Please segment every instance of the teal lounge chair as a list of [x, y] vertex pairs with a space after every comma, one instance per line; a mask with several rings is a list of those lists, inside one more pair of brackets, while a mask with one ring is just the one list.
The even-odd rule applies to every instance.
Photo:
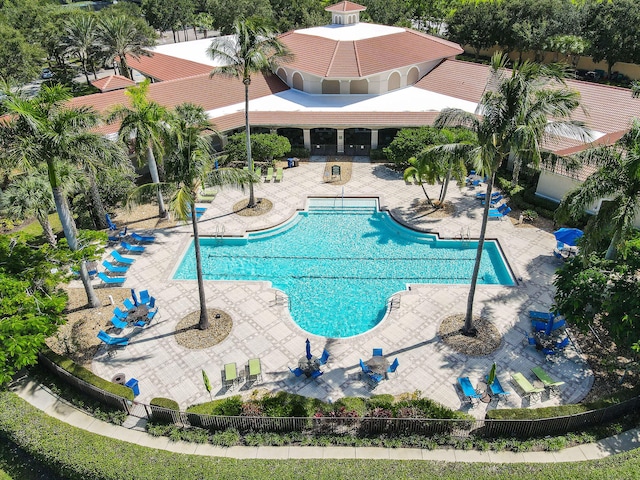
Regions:
[[131, 238], [137, 242], [140, 243], [151, 243], [155, 241], [157, 239], [153, 236], [151, 236], [141, 235], [135, 232], [131, 234]]
[[115, 262], [124, 265], [130, 265], [134, 263], [135, 259], [126, 257], [124, 257], [116, 250], [114, 250], [110, 253]]
[[100, 272], [97, 275], [99, 279], [104, 283], [102, 284], [109, 285], [122, 286], [126, 279], [125, 277], [110, 277], [105, 274], [106, 273]]
[[146, 249], [146, 247], [139, 245], [132, 245], [127, 242], [121, 241], [120, 244], [121, 248], [125, 250], [130, 253], [143, 253]]
[[109, 273], [116, 274], [126, 274], [129, 268], [129, 266], [116, 266], [112, 264], [109, 261], [105, 260], [101, 263]]
[[477, 393], [475, 389], [472, 385], [468, 377], [458, 377], [457, 381], [462, 391], [465, 398], [469, 403], [473, 403], [473, 401], [478, 399], [482, 397], [482, 394]]
[[97, 336], [101, 341], [110, 346], [124, 346], [128, 345], [129, 338], [125, 337], [114, 337], [108, 334], [101, 329], [97, 335]]
[[114, 327], [120, 330], [122, 330], [128, 326], [128, 322], [125, 321], [120, 319], [116, 316], [115, 316], [110, 320]]

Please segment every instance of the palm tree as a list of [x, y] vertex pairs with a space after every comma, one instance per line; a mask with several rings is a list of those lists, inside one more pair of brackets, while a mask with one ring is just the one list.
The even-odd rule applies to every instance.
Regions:
[[425, 153], [420, 155], [417, 157], [412, 157], [408, 159], [409, 167], [404, 170], [403, 177], [406, 181], [412, 178], [416, 179], [418, 183], [422, 188], [428, 202], [430, 206], [434, 206], [432, 201], [427, 192], [424, 185], [426, 183], [431, 185], [434, 184], [439, 176], [438, 167], [434, 156]]
[[199, 329], [206, 330], [209, 326], [204, 287], [196, 210], [195, 204], [198, 192], [205, 186], [225, 186], [242, 187], [247, 183], [255, 180], [255, 175], [238, 169], [226, 168], [213, 169], [214, 159], [210, 142], [202, 134], [211, 128], [205, 113], [201, 107], [190, 104], [176, 106], [175, 118], [171, 123], [171, 128], [166, 159], [166, 170], [167, 182], [175, 189], [168, 206], [178, 219], [186, 221], [190, 218], [192, 224], [200, 305]]
[[126, 93], [131, 103], [131, 108], [121, 105], [114, 107], [106, 116], [107, 123], [121, 122], [118, 135], [121, 141], [127, 144], [133, 139], [134, 149], [139, 165], [143, 165], [145, 158], [148, 165], [152, 181], [156, 185], [159, 210], [159, 217], [164, 218], [167, 214], [161, 190], [156, 157], [162, 158], [164, 147], [163, 139], [166, 133], [167, 122], [170, 116], [166, 108], [147, 98], [150, 81], [147, 79], [138, 86], [126, 88]]
[[624, 241], [630, 238], [635, 229], [634, 222], [640, 211], [640, 120], [635, 119], [631, 128], [616, 145], [589, 150], [581, 156], [584, 161], [596, 163], [600, 168], [574, 190], [568, 193], [562, 201], [558, 212], [559, 218], [568, 215], [578, 217], [599, 200], [605, 199], [595, 215], [589, 223], [586, 237], [591, 240], [587, 246], [590, 250], [603, 235], [611, 235], [605, 258], [609, 260], [616, 260], [618, 246]]
[[[568, 120], [571, 114], [579, 105], [578, 93], [565, 88], [557, 69], [526, 61], [515, 63], [510, 75], [505, 69], [507, 58], [498, 52], [492, 59], [492, 75], [476, 110], [480, 117], [458, 109], [444, 109], [436, 120], [435, 125], [440, 127], [463, 126], [470, 128], [477, 136], [475, 144], [457, 144], [440, 146], [441, 150], [460, 153], [465, 151], [476, 170], [488, 177], [486, 194], [488, 199], [492, 191], [497, 170], [509, 156], [513, 156], [515, 165], [528, 163], [539, 164], [542, 150], [541, 144], [543, 140], [560, 136], [571, 136], [588, 142], [590, 137], [582, 123]], [[481, 228], [466, 310], [464, 326], [462, 330], [465, 335], [475, 335], [476, 331], [473, 325], [473, 306], [486, 232], [490, 202], [485, 202]], [[550, 82], [556, 82], [557, 88], [549, 88]]]
[[[78, 164], [91, 149], [88, 144], [102, 144], [103, 138], [99, 135], [87, 132], [99, 123], [99, 117], [95, 111], [87, 107], [69, 108], [63, 105], [71, 96], [68, 89], [60, 85], [50, 86], [43, 85], [35, 97], [27, 99], [9, 91], [4, 103], [11, 121], [0, 124], [0, 133], [4, 138], [3, 143], [4, 155], [16, 169], [26, 171], [32, 171], [44, 160], [56, 208], [69, 248], [74, 251], [79, 249], [75, 222], [70, 210], [59, 173], [59, 164], [69, 163]], [[94, 292], [84, 260], [81, 264], [81, 276], [90, 306], [97, 307], [102, 305]]]
[[81, 14], [83, 15], [69, 17], [65, 23], [67, 51], [72, 54], [77, 55], [81, 63], [82, 69], [86, 79], [87, 84], [90, 84], [88, 73], [88, 60], [92, 50], [95, 48], [97, 42], [96, 33], [96, 20], [94, 15], [88, 14]]
[[97, 28], [97, 38], [107, 56], [109, 62], [117, 61], [119, 65], [120, 74], [131, 80], [132, 78], [127, 62], [126, 58], [127, 54], [136, 59], [142, 56], [152, 56], [145, 48], [155, 45], [155, 32], [144, 20], [129, 16], [123, 15], [106, 15], [100, 19]]
[[0, 207], [10, 218], [17, 218], [22, 220], [35, 217], [42, 227], [45, 238], [50, 245], [56, 247], [57, 240], [49, 221], [48, 213], [55, 209], [55, 205], [50, 185], [45, 176], [41, 175], [21, 175], [15, 179], [0, 197]]
[[[251, 150], [249, 114], [249, 87], [251, 83], [251, 75], [259, 72], [268, 73], [275, 71], [279, 63], [290, 59], [291, 55], [285, 46], [279, 41], [274, 32], [258, 19], [244, 19], [240, 18], [234, 22], [234, 34], [230, 37], [222, 37], [214, 39], [208, 50], [208, 54], [213, 60], [220, 61], [223, 66], [217, 67], [211, 72], [210, 76], [221, 74], [227, 76], [242, 79], [245, 90], [245, 123], [247, 158], [249, 171], [254, 172]], [[256, 204], [254, 196], [253, 184], [250, 183], [248, 208], [253, 208]]]

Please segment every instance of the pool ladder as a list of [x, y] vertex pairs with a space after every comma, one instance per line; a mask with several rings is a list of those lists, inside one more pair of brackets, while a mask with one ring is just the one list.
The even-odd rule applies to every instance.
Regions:
[[464, 227], [461, 227], [459, 237], [462, 242], [462, 246], [466, 246], [470, 240], [470, 227], [466, 227], [466, 233]]
[[224, 236], [225, 230], [225, 226], [222, 224], [216, 224], [215, 227], [214, 235], [216, 239], [220, 239]]
[[288, 297], [282, 293], [276, 292], [274, 298], [271, 302], [270, 306], [288, 306]]
[[390, 312], [400, 307], [401, 301], [401, 296], [399, 295], [394, 295], [388, 299], [388, 311]]

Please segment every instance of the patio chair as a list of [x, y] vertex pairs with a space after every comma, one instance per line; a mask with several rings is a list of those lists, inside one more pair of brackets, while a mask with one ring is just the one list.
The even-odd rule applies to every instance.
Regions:
[[104, 215], [109, 229], [110, 230], [114, 231], [118, 229], [116, 225], [111, 219], [108, 213]]
[[547, 327], [547, 323], [545, 322], [540, 321], [536, 320], [532, 320], [532, 327], [535, 332], [545, 331]]
[[125, 307], [127, 310], [131, 310], [135, 308], [135, 304], [133, 303], [131, 299], [127, 298], [126, 297], [123, 301], [123, 303]]
[[370, 367], [365, 364], [360, 358], [359, 360], [360, 366], [363, 373], [370, 373], [371, 371]]
[[533, 397], [539, 399], [539, 394], [544, 391], [544, 388], [536, 388], [526, 379], [522, 373], [518, 372], [512, 374], [512, 379], [517, 387], [522, 391], [522, 397], [530, 397], [530, 401]]
[[570, 344], [570, 340], [568, 336], [562, 340], [558, 342], [557, 343], [555, 348], [558, 350], [563, 350]]
[[152, 309], [156, 308], [157, 311], [157, 308], [155, 306], [155, 301], [156, 301], [155, 297], [151, 296], [148, 305], [150, 309]]
[[[498, 194], [498, 195], [494, 197], [493, 194], [490, 200], [490, 205], [493, 206], [500, 202], [503, 198], [504, 197], [500, 194]], [[482, 205], [485, 205], [486, 200], [483, 199], [482, 201]]]
[[126, 274], [129, 268], [129, 266], [116, 266], [112, 264], [109, 261], [105, 260], [102, 263], [103, 267], [110, 273], [115, 274]]
[[268, 167], [267, 170], [267, 172], [265, 176], [265, 182], [271, 182], [272, 179], [274, 174], [274, 170], [273, 167]]
[[373, 348], [373, 352], [372, 356], [383, 356], [383, 349], [381, 348]]
[[311, 373], [310, 377], [314, 379], [315, 379], [323, 375], [323, 372], [319, 370], [315, 370]]
[[275, 179], [276, 182], [281, 182], [283, 179], [283, 168], [278, 168], [276, 172]]
[[296, 376], [294, 377], [299, 377], [304, 374], [303, 370], [298, 367], [294, 368], [296, 369], [291, 369], [291, 367], [288, 367], [291, 373], [292, 373]]
[[122, 320], [126, 320], [128, 316], [128, 313], [121, 310], [120, 309], [118, 306], [116, 306], [113, 311], [114, 315], [120, 319]]
[[[474, 196], [478, 199], [482, 199], [483, 201], [486, 197], [486, 192], [479, 192]], [[497, 197], [502, 195], [501, 194], [501, 193], [497, 191], [491, 193], [491, 197], [492, 199]]]
[[258, 381], [261, 377], [261, 362], [259, 358], [255, 358], [249, 360], [246, 367], [247, 376], [248, 380]]
[[325, 365], [327, 362], [330, 355], [328, 351], [325, 349], [323, 349], [323, 352], [321, 356], [318, 361], [321, 365]]
[[139, 292], [139, 302], [137, 303], [141, 304], [148, 305], [150, 301], [150, 296], [148, 290], [143, 290]]
[[141, 245], [132, 245], [127, 242], [123, 241], [120, 242], [120, 247], [125, 250], [129, 253], [143, 253], [146, 249], [146, 247]]
[[112, 257], [115, 261], [116, 263], [124, 265], [130, 265], [134, 263], [135, 259], [126, 257], [124, 257], [116, 250], [114, 250], [110, 252], [110, 253]]
[[389, 367], [387, 371], [389, 373], [395, 373], [399, 365], [399, 363], [398, 358], [395, 358], [391, 365]]
[[379, 384], [384, 378], [384, 375], [375, 373], [370, 373], [369, 372], [368, 377], [373, 383], [375, 385]]
[[129, 343], [129, 338], [125, 337], [114, 337], [108, 334], [102, 330], [100, 330], [96, 337], [107, 345], [112, 346], [125, 346]]
[[157, 237], [153, 236], [141, 235], [136, 232], [135, 232], [131, 234], [131, 238], [137, 242], [140, 243], [151, 243], [155, 241]]
[[261, 177], [262, 176], [262, 172], [261, 167], [256, 167], [258, 168], [255, 168], [254, 172], [257, 177]]
[[148, 323], [146, 324], [150, 323], [157, 313], [157, 310], [150, 310], [147, 314]]
[[[504, 390], [497, 376], [495, 376], [493, 382], [489, 385], [488, 385], [490, 392], [492, 396], [496, 396], [498, 400], [502, 397], [504, 397], [512, 393]], [[487, 374], [485, 377], [486, 382], [488, 383], [489, 377]]]
[[116, 329], [122, 330], [128, 326], [128, 322], [123, 320], [122, 320], [116, 316], [113, 316], [110, 321]]
[[120, 286], [125, 282], [126, 278], [127, 277], [110, 277], [105, 274], [106, 273], [100, 272], [97, 275], [104, 285], [113, 285]]
[[222, 373], [222, 380], [224, 388], [228, 388], [234, 385], [238, 380], [238, 376], [236, 362], [233, 363], [225, 364]]
[[473, 403], [473, 401], [478, 399], [482, 397], [482, 395], [476, 392], [475, 388], [472, 385], [468, 377], [458, 377], [457, 381], [463, 393], [464, 397], [469, 403]]

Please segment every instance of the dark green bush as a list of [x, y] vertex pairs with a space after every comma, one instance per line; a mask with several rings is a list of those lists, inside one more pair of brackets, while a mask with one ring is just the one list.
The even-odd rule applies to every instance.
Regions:
[[387, 409], [391, 409], [394, 403], [394, 397], [389, 394], [383, 394], [381, 395], [374, 395], [368, 399], [367, 403], [367, 407], [369, 410], [373, 410], [377, 408]]
[[308, 149], [300, 147], [292, 147], [290, 151], [284, 156], [288, 158], [295, 157], [302, 159], [308, 159], [310, 156], [310, 152]]
[[171, 399], [161, 397], [157, 397], [150, 400], [149, 404], [152, 406], [157, 406], [169, 409], [175, 410], [179, 410], [179, 404], [175, 401]]
[[385, 161], [387, 160], [387, 156], [384, 150], [385, 149], [372, 149], [370, 152], [370, 159], [373, 161]]
[[191, 406], [187, 410], [186, 412], [210, 415], [231, 416], [239, 416], [242, 411], [242, 401], [241, 396], [238, 395], [226, 398]]
[[335, 403], [336, 411], [343, 407], [346, 411], [353, 411], [357, 412], [360, 417], [364, 416], [366, 409], [366, 399], [359, 397], [347, 397], [339, 399]]

